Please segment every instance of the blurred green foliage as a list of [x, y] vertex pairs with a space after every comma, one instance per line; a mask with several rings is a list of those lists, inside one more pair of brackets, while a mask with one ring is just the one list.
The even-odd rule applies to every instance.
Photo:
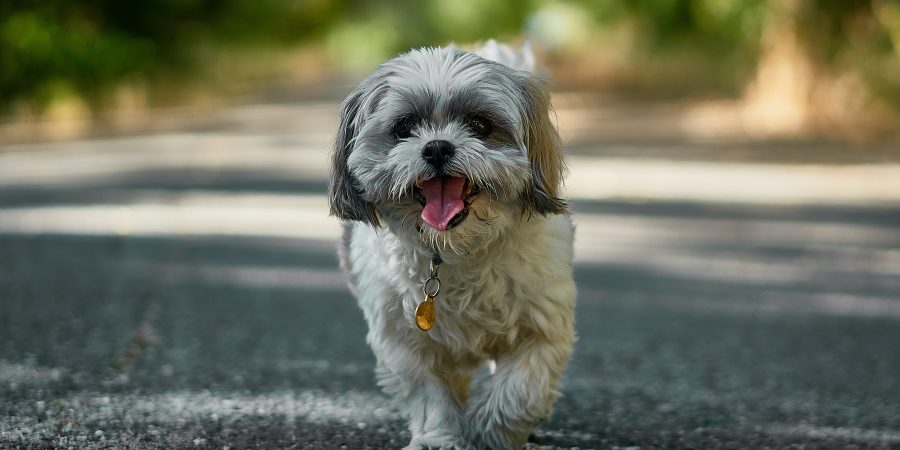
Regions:
[[336, 1], [248, 0], [3, 0], [0, 4], [0, 105], [8, 105], [12, 100], [27, 99], [42, 105], [60, 95], [72, 93], [82, 96], [92, 105], [100, 104], [114, 83], [134, 78], [152, 79], [166, 72], [173, 74], [190, 73], [205, 62], [199, 55], [209, 46], [283, 46], [321, 35], [351, 6]]
[[[267, 49], [306, 45], [318, 46], [337, 63], [366, 70], [388, 56], [411, 47], [527, 35], [545, 39], [547, 46], [556, 45], [553, 36], [581, 30], [582, 46], [575, 49], [585, 55], [606, 45], [604, 38], [619, 29], [629, 35], [627, 57], [636, 68], [660, 68], [670, 76], [653, 82], [659, 84], [683, 82], [703, 90], [736, 92], [751, 79], [762, 50], [763, 37], [774, 21], [783, 21], [794, 27], [817, 68], [833, 71], [856, 71], [878, 94], [900, 101], [900, 49], [900, 0], [847, 1], [835, 0], [604, 0], [559, 1], [539, 0], [146, 0], [3, 0], [0, 4], [0, 110], [20, 99], [41, 107], [61, 95], [78, 95], [92, 105], [101, 105], [113, 86], [131, 80], [171, 80], [204, 69], [211, 49]], [[543, 13], [554, 7], [566, 8], [562, 20], [547, 19]], [[566, 52], [564, 41], [556, 51]]]

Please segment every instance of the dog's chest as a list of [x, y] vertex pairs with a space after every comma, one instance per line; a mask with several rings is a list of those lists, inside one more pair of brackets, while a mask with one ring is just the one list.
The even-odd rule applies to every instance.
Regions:
[[531, 270], [514, 261], [487, 260], [482, 265], [457, 267], [449, 266], [442, 269], [442, 291], [437, 300], [437, 324], [429, 333], [429, 338], [457, 351], [475, 353], [492, 356], [501, 353], [518, 339], [525, 336], [533, 326], [528, 313], [530, 303], [540, 296], [541, 286], [534, 283], [536, 279]]
[[571, 275], [572, 247], [572, 227], [567, 218], [555, 216], [544, 220], [534, 220], [518, 228], [516, 233], [507, 233], [491, 247], [475, 255], [456, 257], [446, 255], [439, 269], [441, 289], [435, 300], [436, 317], [432, 328], [426, 332], [416, 328], [415, 309], [424, 299], [423, 286], [429, 275], [429, 256], [404, 245], [391, 234], [379, 234], [367, 227], [356, 227], [348, 261], [358, 285], [359, 300], [372, 329], [401, 333], [405, 339], [418, 339], [438, 345], [453, 353], [480, 357], [496, 355], [535, 332], [540, 332], [552, 325], [547, 321], [571, 309], [574, 299]]

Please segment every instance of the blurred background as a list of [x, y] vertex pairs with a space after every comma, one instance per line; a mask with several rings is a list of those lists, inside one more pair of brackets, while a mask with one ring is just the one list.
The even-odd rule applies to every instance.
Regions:
[[125, 4], [116, 1], [8, 0], [0, 8], [0, 113], [6, 123], [54, 120], [81, 121], [55, 133], [70, 134], [93, 124], [113, 125], [145, 118], [141, 110], [180, 105], [221, 104], [279, 86], [316, 91], [325, 82], [358, 77], [389, 57], [413, 47], [453, 42], [464, 46], [489, 38], [518, 42], [526, 39], [538, 50], [556, 89], [603, 90], [654, 98], [720, 98], [739, 100], [743, 122], [752, 132], [781, 133], [811, 132], [860, 138], [879, 132], [894, 132], [900, 104], [900, 6], [893, 0], [838, 2], [822, 0], [635, 1], [526, 1], [478, 0], [462, 3], [452, 1], [226, 0], [149, 0]]
[[896, 448], [900, 443], [900, 130], [900, 5], [898, 0], [413, 1], [261, 0], [3, 0], [0, 14], [0, 448], [398, 448], [410, 439], [403, 419], [376, 386], [363, 318], [343, 281], [334, 253], [341, 226], [329, 215], [324, 193], [340, 101], [380, 62], [412, 47], [453, 42], [465, 48], [489, 38], [533, 47], [552, 97], [570, 168], [565, 187], [577, 228], [574, 271], [579, 288], [578, 342], [555, 414], [532, 435], [528, 448]]

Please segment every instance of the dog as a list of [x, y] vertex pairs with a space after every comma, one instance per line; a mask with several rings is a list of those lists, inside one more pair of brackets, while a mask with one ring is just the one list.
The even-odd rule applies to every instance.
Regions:
[[408, 419], [412, 438], [406, 449], [510, 449], [523, 447], [534, 427], [547, 418], [557, 397], [560, 377], [570, 358], [575, 339], [574, 318], [576, 291], [572, 273], [574, 229], [566, 202], [559, 197], [565, 166], [558, 133], [552, 122], [550, 99], [542, 81], [530, 71], [534, 60], [527, 48], [520, 51], [492, 42], [472, 53], [452, 46], [411, 50], [380, 65], [342, 102], [328, 193], [331, 213], [345, 222], [340, 259], [368, 325], [367, 341], [376, 356], [376, 381], [396, 401]]

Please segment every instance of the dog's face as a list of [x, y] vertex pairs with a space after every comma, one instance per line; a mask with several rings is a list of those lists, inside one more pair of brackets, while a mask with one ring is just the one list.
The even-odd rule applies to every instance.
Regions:
[[530, 74], [452, 47], [414, 50], [382, 64], [343, 103], [333, 159], [329, 197], [332, 213], [342, 219], [362, 221], [377, 226], [383, 223], [397, 235], [444, 251], [465, 252], [491, 241], [517, 220], [527, 220], [533, 214], [564, 213], [566, 204], [557, 197], [563, 168], [558, 135], [548, 116], [549, 100], [539, 80]]

